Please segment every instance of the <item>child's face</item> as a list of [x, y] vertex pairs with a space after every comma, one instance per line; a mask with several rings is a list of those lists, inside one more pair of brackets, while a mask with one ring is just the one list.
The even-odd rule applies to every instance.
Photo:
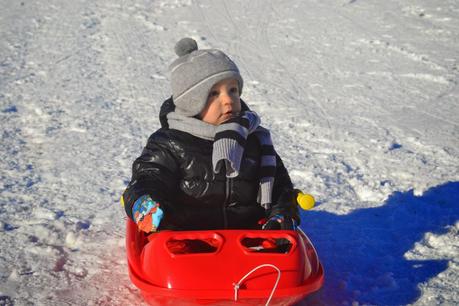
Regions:
[[239, 114], [241, 110], [241, 105], [238, 81], [235, 79], [226, 79], [216, 84], [212, 87], [208, 97], [206, 106], [203, 111], [199, 114], [200, 119], [209, 124], [218, 125]]

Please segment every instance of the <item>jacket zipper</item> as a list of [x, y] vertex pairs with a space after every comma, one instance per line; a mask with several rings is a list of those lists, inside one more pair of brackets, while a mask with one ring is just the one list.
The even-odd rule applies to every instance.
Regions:
[[[226, 209], [229, 202], [230, 197], [231, 193], [231, 187], [232, 179], [226, 177], [225, 188], [225, 201], [224, 201], [222, 209], [223, 209], [224, 229], [226, 229], [228, 228], [228, 224], [227, 213]], [[225, 172], [223, 173], [226, 173], [226, 169]]]

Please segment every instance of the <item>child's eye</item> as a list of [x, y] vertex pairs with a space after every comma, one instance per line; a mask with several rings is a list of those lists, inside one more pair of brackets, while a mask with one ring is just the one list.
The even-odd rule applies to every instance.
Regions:
[[232, 87], [230, 90], [231, 93], [238, 93], [239, 91], [237, 87]]
[[215, 91], [211, 91], [209, 95], [209, 97], [217, 97], [219, 94], [219, 92], [214, 90]]

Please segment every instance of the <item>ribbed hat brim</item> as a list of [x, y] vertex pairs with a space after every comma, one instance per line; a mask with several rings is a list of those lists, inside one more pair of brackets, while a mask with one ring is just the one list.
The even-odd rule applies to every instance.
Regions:
[[240, 75], [239, 71], [235, 70], [228, 70], [226, 71], [220, 72], [209, 76], [201, 80], [189, 88], [179, 95], [173, 95], [173, 99], [176, 106], [176, 112], [186, 116], [190, 116], [190, 117], [198, 115], [206, 106], [208, 96], [212, 87], [217, 83], [224, 80], [229, 79], [236, 79], [239, 84], [239, 92], [242, 93], [243, 83], [242, 77]]

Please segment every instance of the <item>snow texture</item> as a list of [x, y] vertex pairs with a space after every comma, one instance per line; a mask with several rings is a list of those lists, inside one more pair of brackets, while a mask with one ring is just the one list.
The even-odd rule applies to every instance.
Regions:
[[303, 213], [302, 227], [314, 242], [326, 270], [326, 281], [323, 290], [301, 303], [311, 305], [459, 305], [459, 89], [458, 84], [459, 4], [457, 0], [430, 1], [424, 0], [374, 1], [352, 0], [272, 0], [230, 1], [192, 0], [16, 1], [0, 0], [0, 118], [1, 122], [0, 173], [0, 305], [139, 305], [143, 303], [139, 291], [129, 282], [124, 247], [124, 214], [118, 199], [130, 178], [131, 162], [138, 156], [150, 133], [159, 127], [157, 116], [162, 101], [170, 95], [167, 66], [176, 58], [173, 47], [180, 38], [188, 36], [197, 40], [201, 48], [219, 48], [229, 54], [239, 66], [245, 81], [244, 98], [262, 117], [263, 124], [272, 130], [274, 142], [287, 167], [296, 186], [314, 195], [318, 201], [317, 209]]

